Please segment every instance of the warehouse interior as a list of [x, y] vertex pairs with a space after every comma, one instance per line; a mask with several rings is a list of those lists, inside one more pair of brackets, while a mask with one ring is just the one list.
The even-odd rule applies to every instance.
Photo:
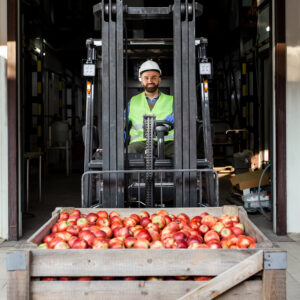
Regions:
[[[22, 218], [19, 228], [20, 233], [28, 234], [46, 220], [54, 208], [60, 206], [72, 206], [77, 207], [81, 205], [80, 181], [83, 171], [84, 147], [82, 128], [85, 123], [85, 79], [82, 75], [82, 60], [87, 57], [86, 42], [88, 38], [101, 39], [101, 28], [99, 20], [93, 16], [93, 6], [100, 0], [65, 0], [59, 1], [22, 0], [20, 7], [20, 92], [19, 116], [21, 165], [21, 203], [20, 207]], [[210, 103], [210, 113], [213, 135], [213, 145], [214, 165], [219, 172], [220, 182], [220, 203], [243, 205], [241, 194], [233, 190], [230, 179], [231, 175], [247, 172], [251, 169], [264, 169], [270, 166], [273, 151], [272, 62], [271, 36], [272, 30], [272, 8], [271, 1], [235, 0], [204, 0], [198, 2], [203, 5], [203, 14], [196, 19], [196, 38], [206, 37], [208, 41], [208, 55], [213, 67], [213, 73], [209, 81]], [[164, 91], [173, 94], [173, 58], [172, 37], [173, 33], [172, 20], [143, 20], [136, 21], [129, 20], [126, 24], [126, 38], [132, 42], [128, 48], [128, 97], [141, 91], [137, 76], [138, 67], [146, 58], [158, 61], [162, 69], [164, 86]], [[170, 6], [174, 1], [134, 0], [126, 0], [127, 6]], [[263, 211], [266, 215], [267, 227], [272, 229], [272, 183], [264, 191], [269, 196], [268, 208]], [[94, 124], [100, 133], [100, 121], [101, 107], [96, 103], [94, 108], [96, 113]], [[133, 43], [140, 40], [152, 41], [151, 46], [143, 44]], [[259, 209], [248, 210], [255, 215], [260, 215]], [[101, 140], [95, 148], [101, 148]]]

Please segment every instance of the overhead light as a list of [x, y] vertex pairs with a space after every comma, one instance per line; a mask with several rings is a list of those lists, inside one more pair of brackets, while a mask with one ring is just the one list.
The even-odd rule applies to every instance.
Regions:
[[43, 52], [43, 56], [47, 55], [45, 54], [47, 53]]
[[267, 32], [271, 31], [270, 30], [270, 26], [267, 26], [266, 29]]

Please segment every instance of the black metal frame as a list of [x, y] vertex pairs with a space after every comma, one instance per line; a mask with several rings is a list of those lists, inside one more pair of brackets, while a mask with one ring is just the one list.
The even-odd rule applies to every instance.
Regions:
[[[101, 168], [104, 172], [104, 196], [103, 203], [104, 207], [124, 207], [124, 177], [115, 176], [114, 170], [124, 170], [125, 159], [123, 135], [124, 119], [123, 115], [124, 103], [124, 63], [123, 59], [124, 45], [124, 19], [142, 19], [173, 18], [174, 85], [174, 104], [175, 128], [174, 164], [169, 166], [179, 170], [194, 170], [198, 167], [212, 170], [213, 165], [210, 132], [210, 118], [208, 98], [202, 99], [202, 112], [205, 159], [197, 159], [197, 132], [196, 128], [197, 114], [196, 69], [195, 24], [197, 14], [202, 13], [201, 6], [194, 0], [174, 0], [174, 5], [166, 7], [129, 7], [123, 4], [123, 0], [102, 0], [102, 2], [94, 6], [94, 14], [101, 18], [102, 26], [102, 138], [103, 157], [102, 163], [92, 161], [90, 153], [88, 153], [89, 161], [85, 163], [85, 171]], [[185, 176], [179, 172], [175, 177], [176, 196], [175, 205], [179, 207], [197, 206], [196, 188], [197, 184], [196, 172], [190, 172]], [[214, 190], [209, 185], [210, 180], [208, 180], [207, 197], [207, 205], [215, 205], [215, 200]], [[83, 201], [83, 206], [90, 206], [91, 200], [90, 196]], [[120, 188], [115, 190], [116, 182]], [[156, 161], [153, 167], [160, 165]]]

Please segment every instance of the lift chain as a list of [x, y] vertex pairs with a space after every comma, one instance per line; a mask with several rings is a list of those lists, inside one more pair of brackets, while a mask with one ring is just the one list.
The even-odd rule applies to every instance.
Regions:
[[144, 115], [144, 122], [143, 126], [144, 130], [144, 137], [146, 138], [145, 155], [145, 165], [146, 169], [150, 172], [146, 172], [146, 176], [145, 197], [145, 202], [147, 207], [153, 207], [153, 197], [154, 175], [152, 171], [153, 169], [153, 154], [154, 156], [153, 149], [154, 125], [155, 124], [156, 116], [152, 114], [148, 114]]

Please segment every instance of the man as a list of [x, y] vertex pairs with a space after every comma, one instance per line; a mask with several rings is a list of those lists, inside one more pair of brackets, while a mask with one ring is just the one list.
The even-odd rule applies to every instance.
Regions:
[[[131, 98], [131, 99], [128, 105], [128, 119], [132, 126], [129, 133], [130, 139], [128, 149], [128, 153], [144, 153], [145, 149], [145, 141], [143, 129], [143, 114], [156, 114], [156, 120], [165, 120], [174, 124], [173, 101], [173, 96], [167, 95], [159, 91], [159, 85], [162, 81], [161, 77], [162, 73], [158, 64], [153, 61], [148, 60], [140, 66], [139, 73], [139, 79], [145, 91]], [[165, 137], [165, 156], [169, 158], [173, 156], [174, 150], [174, 130], [170, 130]], [[156, 144], [157, 140], [155, 137], [154, 150], [155, 156], [157, 153], [157, 149]]]

